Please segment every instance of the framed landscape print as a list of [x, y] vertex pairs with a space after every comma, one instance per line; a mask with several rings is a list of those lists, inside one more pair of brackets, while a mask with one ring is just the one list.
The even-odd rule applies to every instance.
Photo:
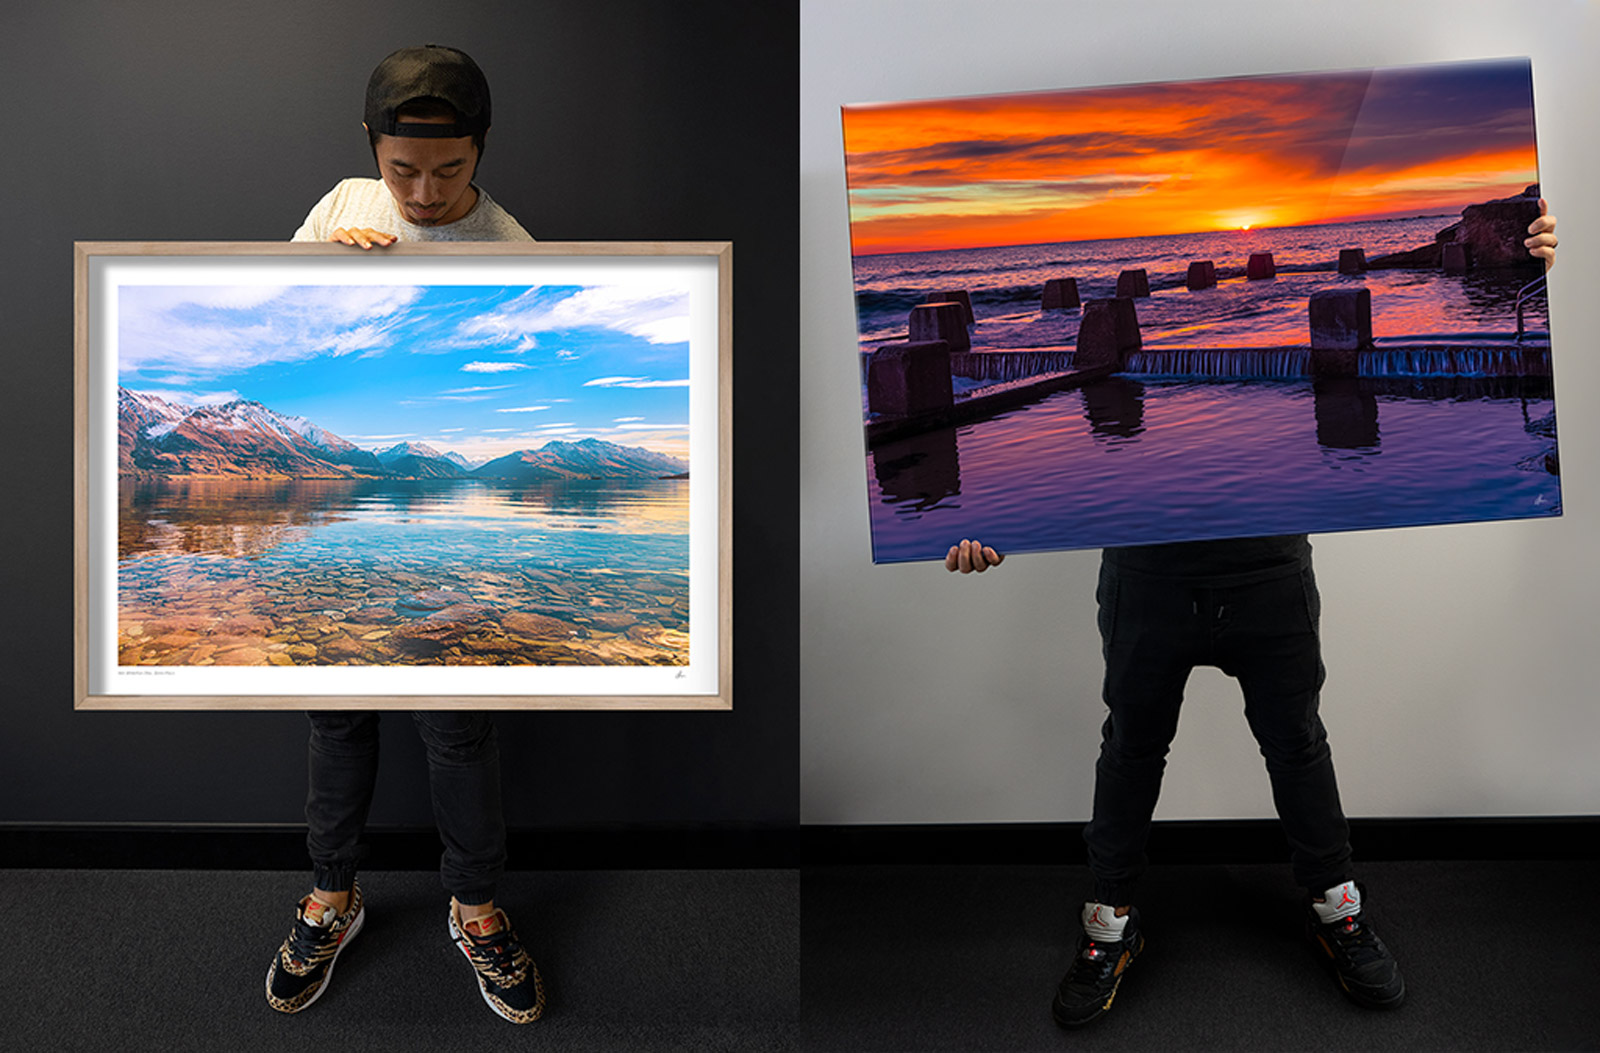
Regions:
[[844, 106], [842, 117], [858, 328], [859, 359], [874, 560], [938, 560], [961, 538], [977, 538], [1007, 553], [1560, 515], [1561, 496], [1544, 266], [1522, 244], [1541, 211], [1530, 62], [1501, 60]]
[[731, 246], [726, 243], [402, 243], [369, 254], [338, 245], [267, 243], [80, 243], [76, 248], [76, 436], [75, 705], [87, 708], [725, 708], [731, 706]]

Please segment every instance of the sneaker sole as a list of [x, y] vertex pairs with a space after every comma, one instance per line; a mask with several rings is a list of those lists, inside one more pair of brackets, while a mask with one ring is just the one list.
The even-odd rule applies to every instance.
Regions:
[[270, 1006], [277, 1011], [288, 1014], [301, 1012], [313, 1005], [329, 987], [338, 958], [364, 925], [365, 909], [363, 904], [329, 962], [321, 982], [310, 999], [296, 1008], [281, 1008], [271, 992], [271, 979], [277, 967], [277, 958], [269, 969], [266, 980], [266, 995]]
[[1063, 1016], [1065, 1009], [1058, 992], [1052, 1002], [1052, 1017], [1059, 1026], [1069, 1029], [1081, 1028], [1097, 1019], [1109, 1010], [1133, 961], [1145, 949], [1145, 939], [1142, 932], [1137, 934], [1137, 944], [1131, 953], [1121, 975], [1117, 979], [1109, 996], [1091, 1015], [1077, 1019]]
[[[537, 994], [536, 1006], [525, 1019], [520, 1020], [508, 1015], [506, 1011], [493, 1000], [475, 966], [473, 968], [474, 977], [478, 984], [481, 997], [490, 1010], [503, 1019], [515, 1024], [531, 1023], [539, 1019], [543, 1012], [545, 1003], [541, 977], [535, 964], [530, 961], [529, 968]], [[463, 945], [466, 937], [458, 927], [452, 910], [449, 917], [449, 930], [452, 942], [472, 967], [471, 956]]]

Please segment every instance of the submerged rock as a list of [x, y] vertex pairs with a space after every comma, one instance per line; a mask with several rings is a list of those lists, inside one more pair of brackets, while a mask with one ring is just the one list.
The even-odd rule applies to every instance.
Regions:
[[530, 639], [543, 640], [559, 640], [571, 638], [576, 632], [575, 627], [559, 619], [531, 612], [516, 612], [505, 615], [501, 620], [501, 624], [507, 631]]
[[471, 602], [471, 597], [458, 591], [441, 589], [421, 591], [399, 599], [396, 603], [396, 608], [402, 611], [436, 611], [453, 605]]
[[495, 609], [486, 605], [470, 603], [457, 603], [446, 607], [420, 620], [403, 625], [394, 630], [391, 639], [405, 643], [418, 643], [442, 646], [456, 643], [467, 634], [481, 627], [484, 623], [492, 622], [496, 615]]

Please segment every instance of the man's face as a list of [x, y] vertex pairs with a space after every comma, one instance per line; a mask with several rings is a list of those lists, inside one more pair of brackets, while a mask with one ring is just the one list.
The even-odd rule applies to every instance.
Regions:
[[[380, 174], [404, 218], [414, 225], [431, 226], [454, 222], [467, 214], [476, 202], [476, 193], [470, 186], [478, 158], [478, 150], [471, 138], [419, 138], [379, 135], [375, 148]], [[449, 118], [402, 119], [402, 123], [449, 123]]]

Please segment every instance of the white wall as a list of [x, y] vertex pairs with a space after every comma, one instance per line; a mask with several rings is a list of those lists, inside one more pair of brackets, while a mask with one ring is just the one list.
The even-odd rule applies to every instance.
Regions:
[[[1352, 816], [1467, 816], [1600, 813], [1600, 639], [1600, 421], [1591, 409], [1600, 398], [1600, 233], [1592, 182], [1600, 166], [1594, 127], [1600, 92], [1600, 5], [1589, 0], [1291, 3], [1269, 0], [1117, 3], [1008, 0], [802, 0], [802, 820], [809, 823], [1086, 820], [1102, 713], [1093, 596], [1098, 551], [1017, 556], [985, 576], [952, 576], [933, 563], [874, 566], [870, 559], [839, 109], [840, 104], [1148, 81], [1528, 55], [1533, 59], [1542, 181], [1564, 241], [1550, 286], [1565, 514], [1561, 519], [1314, 536], [1324, 604], [1324, 650], [1330, 676], [1322, 700], [1346, 807]], [[1237, 687], [1214, 670], [1198, 670], [1191, 685], [1158, 816], [1166, 819], [1272, 816], [1266, 777], [1242, 717]]]

